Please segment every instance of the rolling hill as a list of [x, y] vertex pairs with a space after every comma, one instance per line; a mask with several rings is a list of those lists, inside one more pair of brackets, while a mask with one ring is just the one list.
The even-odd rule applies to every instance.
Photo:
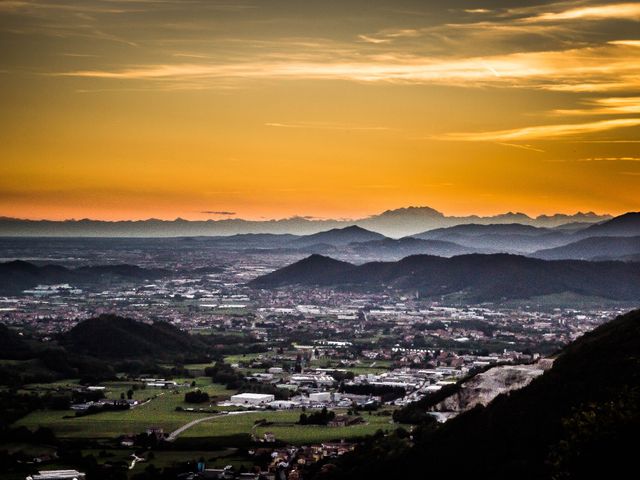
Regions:
[[251, 286], [257, 288], [272, 288], [289, 285], [316, 286], [358, 290], [379, 291], [390, 287], [401, 291], [418, 292], [428, 297], [438, 297], [456, 294], [473, 301], [497, 301], [505, 299], [521, 299], [545, 295], [569, 292], [581, 295], [631, 301], [640, 299], [640, 267], [634, 263], [612, 262], [590, 262], [570, 260], [558, 261], [548, 261], [507, 254], [482, 255], [474, 254], [446, 258], [424, 255], [409, 256], [397, 262], [372, 262], [361, 265], [354, 265], [318, 255], [314, 255], [288, 266], [250, 281]]
[[373, 241], [386, 239], [385, 236], [354, 225], [343, 228], [338, 228], [325, 231], [310, 235], [304, 236], [292, 241], [291, 245], [295, 247], [302, 247], [316, 245], [323, 245], [323, 244], [335, 246], [347, 245], [351, 243], [356, 243]]
[[609, 220], [589, 227], [579, 232], [578, 235], [581, 238], [590, 237], [615, 236], [619, 237], [626, 236], [640, 236], [640, 212], [629, 212]]
[[17, 260], [0, 264], [0, 293], [7, 294], [15, 294], [38, 285], [46, 285], [64, 283], [75, 284], [98, 283], [105, 280], [149, 279], [162, 277], [169, 272], [159, 269], [146, 269], [132, 265], [109, 265], [87, 266], [71, 269], [58, 265], [48, 265], [40, 266], [24, 261]]
[[349, 248], [353, 253], [364, 256], [384, 258], [396, 257], [399, 259], [411, 255], [423, 254], [448, 257], [470, 253], [474, 253], [474, 249], [462, 246], [452, 242], [441, 240], [425, 240], [409, 237], [405, 237], [400, 239], [392, 239], [388, 238], [381, 240], [377, 240], [350, 244]]
[[355, 268], [353, 264], [337, 260], [318, 254], [313, 254], [306, 258], [251, 281], [250, 285], [259, 288], [270, 288], [288, 285], [297, 284], [313, 285], [314, 284], [324, 284], [328, 277], [339, 277], [344, 273], [350, 272]]
[[160, 358], [166, 358], [179, 354], [193, 354], [206, 351], [206, 346], [198, 338], [190, 335], [165, 322], [156, 322], [152, 324], [147, 324], [130, 319], [111, 315], [102, 316], [84, 321], [60, 336], [59, 343], [71, 353], [85, 355], [100, 359], [112, 359], [143, 358], [147, 357]]
[[483, 252], [530, 253], [543, 248], [551, 248], [569, 243], [574, 239], [571, 235], [561, 230], [556, 230], [515, 223], [509, 224], [499, 224], [483, 225], [477, 224], [461, 225], [428, 231], [416, 235], [412, 237], [427, 240], [437, 240], [453, 242], [479, 253]]
[[550, 260], [561, 259], [604, 260], [625, 260], [640, 255], [640, 236], [635, 236], [631, 237], [592, 237], [577, 241], [561, 247], [546, 249], [535, 252], [532, 257]]

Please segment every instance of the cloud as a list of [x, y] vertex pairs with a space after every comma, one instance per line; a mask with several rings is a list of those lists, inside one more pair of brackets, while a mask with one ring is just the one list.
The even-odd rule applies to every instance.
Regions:
[[80, 70], [52, 74], [58, 76], [100, 79], [127, 80], [146, 80], [160, 82], [185, 82], [185, 88], [209, 86], [214, 88], [219, 81], [233, 79], [310, 79], [341, 80], [374, 83], [442, 84], [452, 86], [478, 87], [485, 86], [516, 87], [579, 92], [636, 89], [640, 88], [640, 64], [637, 60], [637, 48], [626, 45], [609, 45], [558, 51], [524, 52], [502, 55], [453, 59], [390, 54], [366, 57], [362, 54], [351, 60], [347, 58], [336, 60], [329, 54], [310, 61], [264, 61], [211, 64], [206, 62], [151, 65], [140, 65], [118, 70]]
[[575, 116], [582, 115], [606, 115], [635, 114], [640, 113], [640, 97], [611, 97], [607, 98], [603, 98], [589, 99], [582, 102], [582, 103], [591, 107], [580, 109], [560, 109], [552, 110], [550, 113], [554, 115], [559, 115], [566, 116], [571, 115]]
[[491, 12], [492, 11], [484, 8], [478, 8], [476, 9], [464, 9], [464, 12], [469, 13], [478, 13], [482, 14]]
[[612, 19], [640, 20], [640, 3], [622, 3], [602, 5], [578, 7], [556, 12], [548, 12], [540, 14], [536, 16], [524, 19], [524, 21], [531, 22], [547, 22], [573, 20], [595, 20]]
[[640, 118], [629, 118], [623, 119], [607, 120], [587, 123], [573, 124], [546, 125], [527, 127], [505, 130], [485, 132], [469, 133], [452, 133], [437, 138], [443, 140], [476, 141], [488, 141], [503, 142], [529, 140], [542, 140], [555, 139], [561, 137], [572, 136], [592, 133], [611, 130], [619, 128], [632, 127], [640, 125]]
[[517, 148], [536, 152], [543, 153], [546, 151], [527, 144], [517, 144], [501, 142], [497, 142], [499, 145]]
[[230, 211], [202, 211], [198, 213], [212, 215], [214, 215], [231, 216], [236, 215], [236, 212]]
[[383, 38], [376, 38], [371, 36], [363, 35], [358, 35], [358, 37], [361, 41], [374, 44], [381, 44], [388, 43], [392, 40], [391, 39]]
[[612, 45], [620, 45], [625, 46], [640, 47], [640, 40], [617, 40], [613, 41], [609, 41], [608, 43]]
[[362, 131], [383, 131], [390, 130], [390, 128], [381, 126], [365, 126], [345, 124], [321, 123], [306, 122], [294, 123], [283, 123], [269, 122], [264, 124], [267, 126], [277, 128], [313, 129], [328, 130]]
[[578, 162], [640, 162], [640, 157], [594, 157], [590, 158], [586, 158], [575, 160]]

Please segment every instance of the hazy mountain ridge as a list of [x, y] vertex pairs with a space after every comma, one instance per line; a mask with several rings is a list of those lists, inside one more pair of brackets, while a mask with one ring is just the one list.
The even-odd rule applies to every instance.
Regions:
[[601, 222], [612, 217], [608, 215], [597, 215], [591, 212], [572, 215], [559, 214], [551, 216], [540, 216], [533, 218], [521, 213], [509, 213], [492, 216], [447, 216], [429, 207], [408, 207], [388, 211], [368, 217], [352, 220], [319, 219], [303, 217], [258, 221], [235, 218], [217, 220], [189, 221], [181, 219], [172, 220], [104, 221], [86, 219], [58, 221], [44, 220], [27, 220], [4, 217], [0, 217], [0, 236], [128, 236], [147, 237], [196, 236], [226, 236], [239, 234], [262, 233], [308, 235], [331, 229], [355, 225], [395, 238], [419, 233], [432, 229], [470, 223], [488, 224], [517, 222], [543, 227], [551, 227], [573, 222]]
[[629, 212], [613, 218], [607, 221], [593, 225], [592, 225], [576, 234], [581, 237], [606, 236], [640, 236], [640, 212]]
[[[591, 251], [583, 256], [578, 255], [573, 247], [562, 248], [584, 239], [595, 237], [604, 238], [640, 236], [640, 213], [629, 212], [618, 217], [592, 225], [581, 223], [571, 223], [566, 230], [560, 227], [547, 228], [521, 224], [495, 224], [487, 225], [475, 224], [461, 225], [427, 231], [412, 236], [413, 238], [447, 240], [479, 252], [486, 251], [526, 254], [538, 258], [565, 259], [627, 259], [629, 255], [639, 253], [634, 249], [625, 248], [616, 253], [615, 243], [622, 247], [624, 242], [613, 240], [608, 245], [606, 240], [587, 242], [592, 245]], [[542, 253], [554, 248], [554, 252]]]
[[590, 237], [559, 247], [540, 250], [531, 255], [534, 257], [549, 260], [560, 259], [597, 260], [625, 259], [632, 258], [640, 255], [640, 236], [624, 237], [605, 237]]
[[292, 241], [292, 245], [297, 246], [309, 246], [317, 244], [321, 245], [325, 244], [337, 246], [347, 245], [353, 243], [358, 243], [382, 240], [386, 238], [384, 235], [365, 229], [356, 225], [352, 225], [344, 228], [338, 228], [329, 230], [306, 236], [300, 237]]

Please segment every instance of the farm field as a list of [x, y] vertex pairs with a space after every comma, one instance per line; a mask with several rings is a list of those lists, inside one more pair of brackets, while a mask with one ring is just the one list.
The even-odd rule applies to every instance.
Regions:
[[[206, 413], [176, 412], [176, 407], [188, 408], [193, 407], [207, 407], [207, 404], [197, 405], [184, 403], [184, 393], [192, 388], [175, 390], [137, 390], [133, 398], [151, 397], [149, 401], [130, 410], [114, 411], [79, 417], [74, 417], [74, 412], [70, 410], [57, 411], [49, 410], [41, 410], [33, 412], [17, 422], [15, 426], [25, 426], [33, 430], [41, 426], [51, 428], [58, 437], [65, 438], [112, 438], [125, 434], [136, 434], [144, 431], [151, 426], [160, 427], [169, 432], [192, 420], [212, 415]], [[232, 390], [228, 390], [222, 385], [212, 384], [207, 377], [195, 379], [197, 387], [215, 397], [227, 398], [236, 392]], [[105, 383], [108, 388], [107, 398], [119, 398], [121, 393], [126, 391], [130, 385], [126, 382]]]
[[[88, 438], [100, 439], [113, 438], [126, 434], [137, 434], [152, 426], [161, 427], [168, 433], [196, 419], [208, 417], [213, 414], [182, 411], [176, 411], [176, 407], [189, 408], [207, 408], [208, 404], [195, 405], [184, 403], [184, 393], [189, 390], [184, 388], [177, 390], [136, 390], [134, 398], [150, 397], [148, 401], [130, 410], [106, 412], [87, 416], [75, 417], [73, 411], [38, 410], [17, 422], [15, 426], [24, 426], [31, 429], [36, 429], [41, 426], [52, 429], [59, 438]], [[366, 423], [345, 427], [332, 427], [297, 424], [301, 410], [285, 411], [249, 411], [220, 416], [197, 424], [182, 433], [180, 438], [220, 439], [233, 437], [250, 439], [251, 435], [260, 440], [266, 432], [274, 433], [277, 440], [297, 444], [356, 438], [375, 433], [379, 429], [387, 431], [397, 428], [390, 420], [389, 416], [363, 414]], [[206, 376], [196, 379], [196, 386], [213, 397], [227, 398], [236, 392], [217, 384], [212, 384]], [[131, 386], [131, 382], [108, 382], [107, 397], [116, 399]], [[267, 423], [257, 425], [262, 420]]]
[[[267, 432], [274, 433], [277, 440], [294, 444], [304, 444], [356, 438], [375, 433], [379, 429], [386, 431], [397, 429], [400, 425], [391, 423], [391, 416], [369, 415], [365, 413], [363, 417], [366, 423], [358, 425], [343, 427], [334, 427], [296, 424], [300, 416], [301, 410], [286, 411], [250, 412], [217, 417], [200, 423], [183, 433], [183, 438], [204, 437], [227, 437], [244, 434], [249, 435], [254, 434], [258, 440]], [[255, 423], [265, 419], [267, 424], [259, 425]], [[344, 411], [336, 411], [337, 414], [344, 414]]]

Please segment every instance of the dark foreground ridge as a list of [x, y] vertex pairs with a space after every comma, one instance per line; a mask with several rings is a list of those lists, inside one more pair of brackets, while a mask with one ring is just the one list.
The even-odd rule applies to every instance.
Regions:
[[522, 299], [537, 296], [569, 292], [581, 295], [633, 301], [640, 299], [640, 264], [619, 262], [589, 262], [573, 260], [549, 261], [505, 254], [486, 255], [472, 254], [446, 258], [424, 255], [409, 256], [397, 262], [371, 262], [358, 266], [319, 255], [313, 255], [293, 264], [253, 280], [250, 285], [256, 288], [273, 288], [292, 285], [315, 286], [375, 291], [390, 287], [431, 297], [458, 294], [475, 301], [495, 301], [505, 299]]
[[636, 465], [637, 432], [640, 425], [640, 310], [636, 310], [599, 327], [563, 349], [550, 370], [526, 387], [498, 397], [486, 407], [479, 406], [439, 427], [428, 421], [413, 432], [413, 443], [404, 435], [370, 437], [357, 451], [330, 465], [319, 466], [313, 478], [336, 479], [356, 478], [379, 479], [397, 478], [508, 479], [541, 479], [624, 478]]

